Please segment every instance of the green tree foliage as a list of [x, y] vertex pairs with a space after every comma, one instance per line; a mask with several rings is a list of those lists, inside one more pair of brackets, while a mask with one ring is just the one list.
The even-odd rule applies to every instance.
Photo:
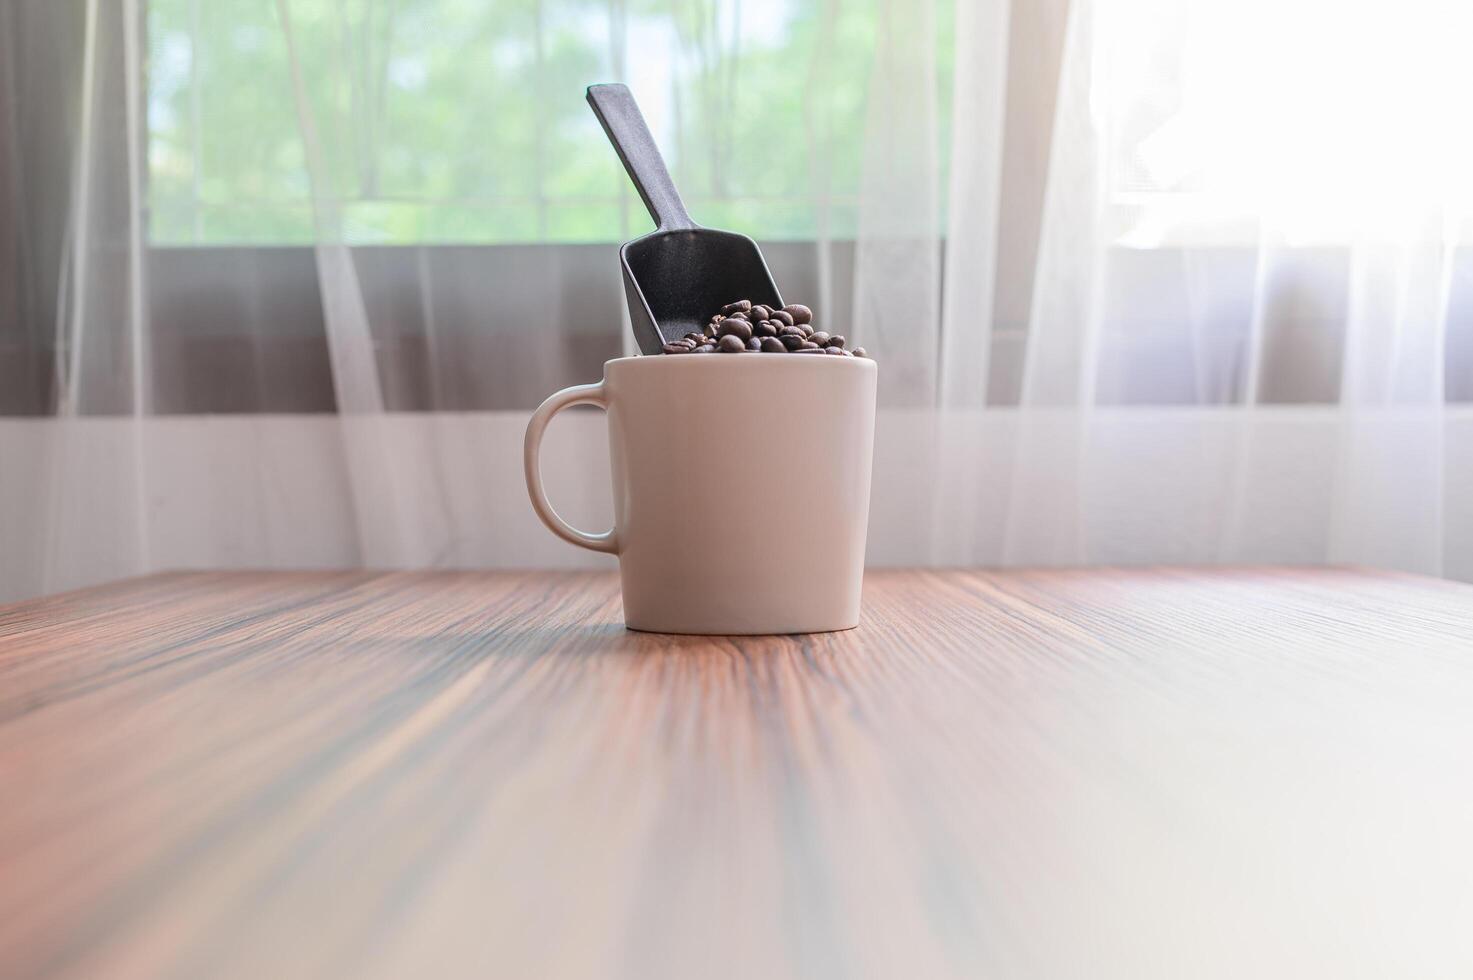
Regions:
[[[622, 77], [640, 97], [693, 214], [703, 223], [778, 239], [853, 234], [869, 69], [876, 40], [874, 0], [784, 0], [743, 6], [739, 0], [286, 0], [286, 17], [265, 0], [149, 0], [149, 78], [150, 236], [160, 244], [303, 243], [314, 238], [313, 187], [327, 207], [314, 216], [352, 243], [610, 242], [639, 234], [650, 225], [582, 97], [585, 85]], [[290, 54], [294, 49], [309, 125], [303, 128]], [[943, 92], [950, 43], [938, 43], [939, 91]]]

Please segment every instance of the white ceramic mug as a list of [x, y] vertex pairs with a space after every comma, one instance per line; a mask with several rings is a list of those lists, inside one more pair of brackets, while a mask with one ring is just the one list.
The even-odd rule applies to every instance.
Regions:
[[[619, 556], [626, 626], [632, 629], [671, 633], [744, 634], [818, 632], [854, 628], [858, 623], [870, 493], [877, 369], [872, 359], [798, 354], [707, 354], [630, 357], [607, 361], [602, 383], [567, 388], [549, 397], [533, 414], [525, 434], [525, 472], [531, 501], [539, 517], [557, 535], [574, 544]], [[539, 455], [544, 428], [558, 411], [582, 403], [606, 409], [610, 439], [615, 520], [612, 530], [595, 535], [571, 527], [552, 508], [542, 486]]]

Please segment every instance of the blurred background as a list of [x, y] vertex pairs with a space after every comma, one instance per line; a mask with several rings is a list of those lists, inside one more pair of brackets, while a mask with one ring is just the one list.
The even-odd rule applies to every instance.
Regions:
[[[614, 247], [652, 227], [582, 97], [588, 83], [624, 80], [636, 93], [696, 221], [756, 236], [784, 293], [880, 360], [881, 396], [869, 554], [871, 564], [1356, 563], [1473, 579], [1473, 133], [1464, 121], [1473, 11], [1427, 0], [1363, 5], [1297, 0], [0, 0], [0, 600], [25, 597], [168, 567], [572, 567], [608, 562], [557, 541], [535, 521], [522, 486], [520, 444], [528, 412], [556, 388], [598, 379], [603, 361], [632, 351]], [[607, 525], [611, 514], [603, 417], [587, 411], [555, 425], [545, 456], [551, 497], [574, 524]]]

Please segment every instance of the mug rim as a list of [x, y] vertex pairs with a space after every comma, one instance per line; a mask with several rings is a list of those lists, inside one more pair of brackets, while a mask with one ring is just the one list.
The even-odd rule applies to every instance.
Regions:
[[[792, 363], [793, 354], [777, 354], [773, 352], [764, 352], [762, 356], [718, 353], [698, 355], [671, 355], [661, 354], [624, 356], [608, 360], [604, 364], [605, 371], [614, 366], [644, 362], [692, 362], [699, 364], [731, 362], [735, 364], [779, 364]], [[849, 357], [835, 357], [806, 355], [798, 360], [841, 365], [849, 363], [854, 369], [876, 371], [879, 365], [873, 358]], [[747, 352], [751, 355], [759, 352]]]

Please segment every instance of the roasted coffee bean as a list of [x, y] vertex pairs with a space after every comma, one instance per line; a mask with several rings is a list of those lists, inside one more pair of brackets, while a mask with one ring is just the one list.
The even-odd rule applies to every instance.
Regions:
[[722, 321], [717, 328], [717, 337], [736, 336], [743, 344], [754, 335], [752, 326], [747, 320], [731, 317]]
[[791, 304], [780, 309], [744, 299], [728, 303], [705, 324], [702, 332], [689, 332], [682, 339], [663, 344], [663, 353], [762, 352], [831, 353], [836, 355], [868, 357], [862, 348], [850, 352], [845, 338], [814, 328], [812, 309], [800, 304]]
[[864, 347], [860, 346], [853, 349], [852, 354], [856, 357], [865, 358], [869, 357]]

